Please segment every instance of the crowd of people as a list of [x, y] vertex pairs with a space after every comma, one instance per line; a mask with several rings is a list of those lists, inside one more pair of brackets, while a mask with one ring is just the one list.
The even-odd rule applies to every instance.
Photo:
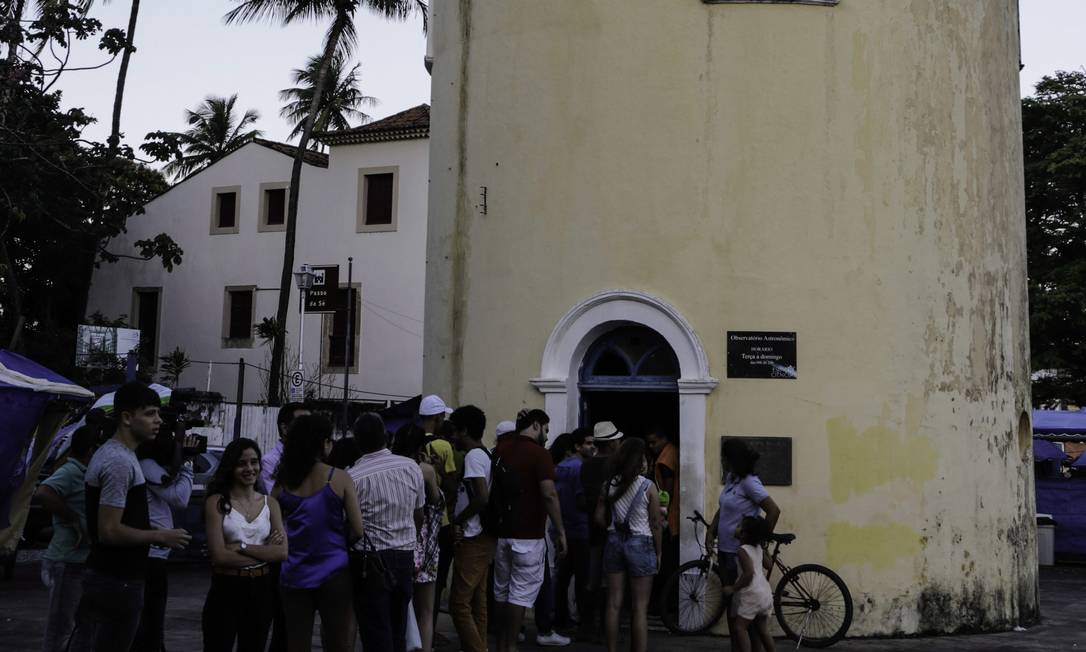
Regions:
[[[339, 440], [328, 419], [295, 402], [281, 407], [278, 416], [279, 442], [266, 453], [250, 438], [229, 442], [208, 486], [203, 512], [212, 573], [202, 615], [202, 646], [209, 651], [310, 650], [317, 614], [323, 650], [351, 651], [359, 639], [365, 652], [432, 652], [441, 596], [448, 588], [448, 609], [463, 652], [486, 652], [490, 633], [499, 652], [512, 652], [525, 640], [524, 619], [529, 608], [534, 612], [538, 646], [569, 646], [569, 634], [620, 650], [620, 618], [627, 601], [630, 618], [629, 648], [637, 652], [648, 650], [648, 614], [666, 600], [659, 587], [678, 563], [679, 452], [664, 428], [650, 428], [648, 438], [627, 437], [609, 421], [549, 439], [550, 420], [544, 410], [525, 410], [495, 428], [496, 447], [484, 445], [488, 417], [472, 404], [451, 411], [437, 395], [421, 400], [418, 419], [390, 434], [379, 414], [365, 412]], [[183, 430], [160, 433], [159, 396], [145, 385], [130, 382], [116, 391], [109, 438], [101, 442], [102, 427], [88, 424], [73, 434], [66, 462], [38, 488], [38, 498], [54, 515], [55, 534], [42, 564], [42, 577], [51, 594], [43, 650], [161, 652], [164, 648], [164, 624], [168, 594], [167, 556], [190, 543], [190, 533], [174, 527], [170, 508], [188, 504], [194, 480]], [[718, 545], [726, 594], [734, 596], [728, 618], [735, 650], [750, 650], [752, 639], [772, 650], [765, 619], [771, 606], [760, 550], [781, 513], [753, 472], [757, 456], [739, 442], [727, 442], [725, 452], [728, 475], [707, 545]]]

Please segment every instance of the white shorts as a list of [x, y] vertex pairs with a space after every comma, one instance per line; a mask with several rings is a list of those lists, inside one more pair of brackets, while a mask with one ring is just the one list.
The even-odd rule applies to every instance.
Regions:
[[527, 608], [533, 607], [544, 580], [546, 545], [544, 539], [498, 539], [494, 565], [494, 587], [495, 601], [499, 603], [508, 603]]

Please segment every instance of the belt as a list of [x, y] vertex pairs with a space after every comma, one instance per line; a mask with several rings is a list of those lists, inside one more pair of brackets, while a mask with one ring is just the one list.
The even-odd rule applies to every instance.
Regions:
[[221, 568], [217, 567], [212, 570], [216, 574], [228, 576], [249, 577], [261, 577], [269, 574], [271, 570], [267, 564], [263, 564], [258, 566], [242, 568]]

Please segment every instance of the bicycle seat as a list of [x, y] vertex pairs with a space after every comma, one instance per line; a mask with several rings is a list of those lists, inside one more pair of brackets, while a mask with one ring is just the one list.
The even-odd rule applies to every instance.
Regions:
[[786, 545], [792, 543], [796, 538], [796, 534], [786, 533], [775, 534], [770, 534], [770, 540], [779, 544]]

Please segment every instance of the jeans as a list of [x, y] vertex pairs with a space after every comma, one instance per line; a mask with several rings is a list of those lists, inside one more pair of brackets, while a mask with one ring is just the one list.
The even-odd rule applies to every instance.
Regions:
[[135, 637], [143, 604], [143, 581], [139, 579], [126, 579], [88, 569], [83, 573], [83, 591], [76, 614], [76, 623], [69, 647], [69, 652], [112, 652], [129, 649]]
[[347, 567], [333, 574], [319, 587], [311, 589], [298, 589], [281, 586], [280, 593], [285, 618], [287, 649], [291, 652], [308, 652], [311, 648], [315, 612], [320, 613], [321, 622], [322, 648], [327, 652], [348, 652], [353, 649], [352, 605], [353, 601], [352, 575]]
[[624, 536], [612, 531], [609, 536], [604, 555], [604, 566], [607, 574], [626, 573], [632, 577], [641, 577], [656, 576], [658, 569], [657, 558], [654, 541], [651, 536], [641, 535]]
[[168, 592], [168, 573], [165, 559], [149, 558], [145, 580], [143, 608], [131, 652], [162, 652], [164, 648], [164, 623]]
[[263, 652], [273, 616], [275, 587], [272, 574], [256, 577], [235, 576], [213, 573], [210, 587], [202, 613], [203, 646], [204, 652], [230, 652], [237, 641], [238, 652]]
[[356, 599], [354, 605], [363, 649], [367, 652], [406, 652], [406, 629], [409, 604], [413, 593], [414, 551], [384, 550], [365, 554], [374, 555], [385, 565], [387, 576], [378, 575], [365, 566], [363, 554], [351, 552], [351, 571]]
[[[282, 601], [279, 593], [276, 589], [273, 593], [273, 618], [271, 638], [269, 646], [268, 652], [286, 652], [286, 638], [285, 615], [283, 611]], [[273, 586], [278, 588], [281, 569], [281, 563], [268, 564], [270, 566]]]
[[82, 578], [84, 570], [83, 564], [59, 562], [42, 559], [42, 577], [49, 589], [49, 605], [42, 648], [43, 652], [60, 652], [65, 650], [74, 627], [76, 610], [82, 593]]
[[558, 561], [558, 571], [555, 591], [556, 595], [555, 606], [555, 621], [558, 626], [564, 626], [571, 623], [568, 595], [571, 579], [574, 584], [575, 599], [580, 619], [584, 619], [584, 612], [589, 604], [586, 595], [588, 581], [590, 558], [590, 550], [588, 540], [574, 540], [568, 542], [566, 556]]
[[494, 556], [496, 543], [495, 539], [484, 534], [463, 541], [456, 547], [454, 555], [453, 580], [449, 600], [449, 610], [460, 641], [460, 647], [463, 652], [487, 652], [487, 631], [488, 609], [487, 601], [489, 568]]

